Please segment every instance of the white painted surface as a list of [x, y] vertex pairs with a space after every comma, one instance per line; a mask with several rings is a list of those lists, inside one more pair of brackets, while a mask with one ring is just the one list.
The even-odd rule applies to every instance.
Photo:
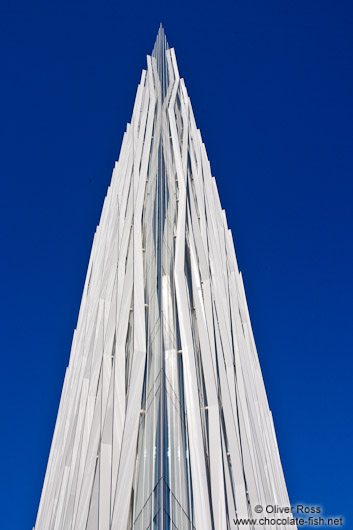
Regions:
[[[276, 439], [252, 332], [242, 279], [238, 270], [232, 237], [219, 198], [217, 188], [184, 83], [179, 76], [174, 50], [167, 47], [161, 28], [152, 56], [147, 58], [148, 69], [142, 73], [131, 122], [127, 128], [94, 240], [79, 315], [63, 389], [35, 530], [114, 530], [168, 528], [207, 530], [236, 529], [232, 518], [254, 516], [254, 505], [289, 505]], [[246, 523], [242, 528], [254, 528]]]

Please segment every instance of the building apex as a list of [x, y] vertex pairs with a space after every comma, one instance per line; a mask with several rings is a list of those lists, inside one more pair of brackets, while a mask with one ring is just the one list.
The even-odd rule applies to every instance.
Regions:
[[162, 23], [160, 24], [156, 39], [152, 52], [152, 57], [156, 59], [157, 71], [161, 82], [162, 92], [162, 97], [163, 99], [166, 92], [166, 86], [167, 78], [166, 73], [167, 65], [166, 56], [166, 52], [169, 48], [168, 42], [167, 42], [164, 29]]
[[160, 23], [155, 43], [153, 49], [152, 54], [157, 60], [162, 58], [165, 54], [165, 52], [169, 47], [168, 43], [167, 42], [163, 25]]

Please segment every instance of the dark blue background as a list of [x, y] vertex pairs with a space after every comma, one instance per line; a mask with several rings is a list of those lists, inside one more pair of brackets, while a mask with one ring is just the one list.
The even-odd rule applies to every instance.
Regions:
[[1, 483], [1, 528], [15, 530], [30, 529], [34, 525], [70, 346], [77, 316], [93, 236], [126, 124], [130, 119], [137, 85], [162, 20], [170, 43], [176, 50], [180, 73], [184, 77], [233, 234], [240, 267], [243, 273], [252, 321], [291, 501], [323, 506], [325, 514], [349, 516], [351, 506], [352, 460], [351, 456], [352, 316], [352, 243], [353, 37], [353, 3], [349, 0], [260, 0], [151, 2], [22, 0], [2, 3], [0, 22], [1, 78], [0, 94], [1, 126], [1, 306]]

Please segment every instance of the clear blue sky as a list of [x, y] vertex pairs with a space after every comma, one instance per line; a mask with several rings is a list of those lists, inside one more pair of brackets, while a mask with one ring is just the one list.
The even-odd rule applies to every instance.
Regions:
[[353, 4], [351, 0], [260, 0], [151, 2], [14, 0], [2, 2], [0, 22], [1, 75], [0, 96], [1, 126], [1, 262], [1, 380], [0, 391], [2, 478], [0, 482], [1, 528], [8, 530], [32, 529], [36, 515], [66, 366], [80, 302], [93, 235], [127, 121], [130, 120], [137, 84], [155, 39], [159, 23], [163, 22], [169, 42], [175, 48], [180, 71], [185, 80], [235, 241], [239, 264], [243, 272], [251, 317], [291, 501], [322, 505], [326, 515], [344, 515], [349, 521], [352, 505], [352, 308], [353, 44]]

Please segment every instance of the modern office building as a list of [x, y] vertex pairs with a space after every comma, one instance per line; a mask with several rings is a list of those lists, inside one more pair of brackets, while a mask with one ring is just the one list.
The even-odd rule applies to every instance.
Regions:
[[236, 518], [258, 517], [254, 507], [270, 505], [289, 506], [271, 413], [268, 404], [250, 321], [242, 278], [238, 268], [232, 238], [200, 133], [197, 127], [184, 81], [180, 78], [174, 50], [168, 47], [162, 26], [151, 56], [147, 56], [147, 70], [142, 72], [131, 121], [127, 128], [94, 238], [80, 310], [64, 384], [36, 523], [35, 530], [121, 530], [174, 529], [219, 530], [243, 528], [273, 528], [246, 523], [238, 526]]

